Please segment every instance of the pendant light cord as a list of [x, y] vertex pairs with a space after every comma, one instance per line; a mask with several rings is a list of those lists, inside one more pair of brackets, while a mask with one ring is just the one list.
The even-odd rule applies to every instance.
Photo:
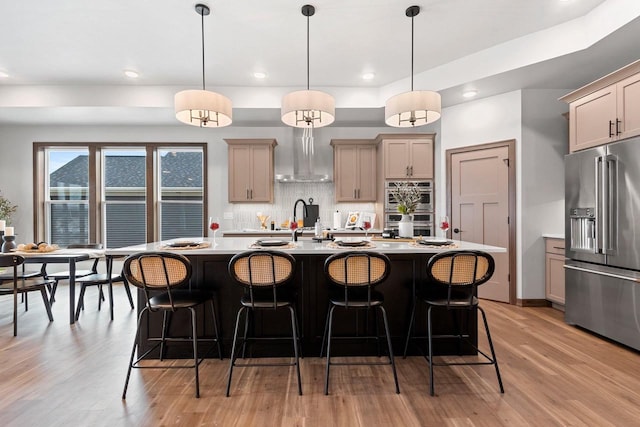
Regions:
[[411, 91], [415, 90], [414, 89], [414, 16], [411, 16]]
[[310, 46], [309, 39], [309, 31], [310, 25], [309, 16], [307, 16], [307, 89], [308, 91], [310, 87], [309, 83], [310, 77], [310, 61], [309, 44]]
[[204, 36], [204, 12], [201, 12], [201, 33], [202, 55], [202, 87], [204, 91], [205, 89], [205, 57]]

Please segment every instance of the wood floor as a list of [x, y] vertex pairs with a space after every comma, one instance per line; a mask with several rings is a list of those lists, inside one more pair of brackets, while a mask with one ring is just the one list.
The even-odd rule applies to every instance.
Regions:
[[505, 395], [500, 395], [493, 367], [439, 367], [435, 373], [436, 397], [429, 397], [426, 362], [422, 357], [397, 358], [401, 394], [395, 395], [390, 367], [335, 367], [332, 371], [330, 397], [323, 394], [324, 363], [316, 357], [302, 360], [303, 397], [298, 396], [293, 369], [280, 367], [239, 369], [235, 371], [231, 398], [224, 398], [228, 360], [206, 360], [201, 369], [201, 399], [195, 399], [192, 370], [137, 370], [133, 372], [127, 400], [120, 399], [135, 326], [135, 313], [129, 309], [123, 289], [119, 286], [116, 290], [116, 318], [110, 322], [107, 308], [98, 312], [95, 291], [90, 289], [84, 313], [74, 327], [68, 324], [66, 289], [59, 289], [54, 307], [55, 322], [48, 324], [41, 299], [31, 297], [29, 312], [19, 311], [19, 337], [12, 337], [10, 296], [0, 299], [0, 426], [194, 426], [198, 425], [217, 426], [500, 426], [637, 426], [640, 422], [640, 354], [564, 324], [562, 313], [550, 308], [524, 308], [483, 301], [490, 323], [505, 387]]

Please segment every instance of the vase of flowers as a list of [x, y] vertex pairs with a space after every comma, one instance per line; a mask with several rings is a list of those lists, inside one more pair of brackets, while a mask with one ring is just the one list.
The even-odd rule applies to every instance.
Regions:
[[396, 183], [392, 195], [397, 204], [398, 212], [402, 214], [401, 220], [399, 223], [399, 237], [413, 237], [414, 233], [413, 226], [413, 219], [411, 214], [415, 211], [421, 198], [419, 187], [415, 183], [409, 182], [402, 182], [401, 184]]

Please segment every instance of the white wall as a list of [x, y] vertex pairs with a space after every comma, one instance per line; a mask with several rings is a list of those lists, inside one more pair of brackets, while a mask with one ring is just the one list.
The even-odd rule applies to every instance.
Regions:
[[545, 252], [544, 241], [541, 235], [547, 233], [564, 234], [564, 156], [568, 151], [568, 120], [561, 115], [568, 111], [568, 105], [556, 99], [571, 91], [567, 90], [548, 90], [535, 89], [522, 91], [522, 140], [521, 149], [523, 161], [520, 166], [522, 181], [522, 196], [520, 221], [523, 225], [520, 236], [522, 283], [522, 299], [541, 299], [545, 297], [544, 280]]

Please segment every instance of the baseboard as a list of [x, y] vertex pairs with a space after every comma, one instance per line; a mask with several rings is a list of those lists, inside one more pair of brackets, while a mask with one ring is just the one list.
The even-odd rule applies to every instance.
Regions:
[[549, 307], [551, 306], [551, 302], [545, 299], [517, 299], [516, 304], [517, 306], [524, 307]]

